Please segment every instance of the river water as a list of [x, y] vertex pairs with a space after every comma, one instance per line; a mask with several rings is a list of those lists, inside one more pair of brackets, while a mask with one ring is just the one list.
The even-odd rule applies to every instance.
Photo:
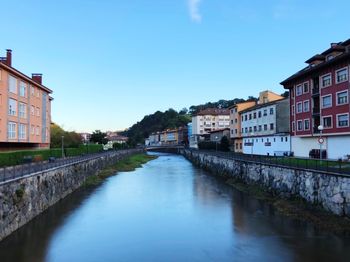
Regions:
[[181, 156], [160, 154], [159, 158], [144, 165], [144, 167], [132, 172], [122, 172], [115, 176], [109, 178], [97, 188], [83, 188], [72, 194], [29, 223], [0, 243], [0, 261], [36, 261], [64, 262], [73, 261], [250, 261], [350, 261], [350, 238], [336, 236], [326, 232], [320, 232], [309, 223], [297, 221], [278, 214], [272, 206], [263, 201], [255, 199], [226, 185], [222, 181], [195, 167]]

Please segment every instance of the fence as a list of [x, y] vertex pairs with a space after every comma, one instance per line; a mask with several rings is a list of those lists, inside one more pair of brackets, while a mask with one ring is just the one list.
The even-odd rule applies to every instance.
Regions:
[[[344, 161], [337, 161], [325, 160], [302, 158], [290, 157], [272, 156], [243, 154], [239, 153], [214, 151], [206, 150], [195, 150], [199, 152], [208, 154], [240, 161], [259, 163], [268, 165], [277, 166], [287, 167], [299, 169], [305, 169], [310, 170], [321, 171], [340, 175], [350, 177], [350, 162]], [[193, 148], [189, 150], [194, 151]]]
[[135, 150], [121, 150], [119, 151], [108, 151], [100, 153], [96, 153], [87, 155], [57, 159], [53, 161], [48, 161], [18, 165], [9, 167], [0, 168], [0, 184], [11, 180], [41, 172], [56, 168], [80, 163], [107, 156], [111, 157], [121, 153], [122, 152], [127, 156]]

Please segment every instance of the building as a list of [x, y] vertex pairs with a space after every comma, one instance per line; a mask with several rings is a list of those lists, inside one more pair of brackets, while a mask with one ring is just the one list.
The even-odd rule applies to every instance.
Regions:
[[152, 146], [159, 146], [160, 144], [160, 132], [155, 132], [151, 134], [148, 139], [149, 141], [149, 145]]
[[249, 102], [238, 103], [230, 107], [229, 106], [230, 114], [230, 139], [233, 146], [235, 152], [239, 152], [241, 153], [243, 152], [243, 148], [242, 144], [243, 144], [241, 133], [241, 119], [240, 112], [244, 110], [253, 106], [255, 106], [256, 102], [254, 101], [247, 101]]
[[12, 65], [12, 51], [8, 49], [5, 57], [0, 57], [0, 150], [28, 149], [37, 148], [49, 148], [50, 144], [51, 103], [52, 99], [49, 95], [53, 92], [42, 84], [42, 74], [34, 74], [30, 77], [15, 69]]
[[[290, 152], [289, 103], [289, 99], [279, 96], [279, 100], [268, 101], [268, 99], [259, 99], [258, 104], [245, 110], [241, 111], [241, 133], [243, 140], [243, 153], [246, 154], [271, 155], [278, 155], [289, 154]], [[265, 95], [262, 92], [260, 96]], [[272, 98], [277, 100], [277, 97]]]
[[86, 133], [86, 132], [84, 133], [79, 133], [79, 134], [81, 137], [82, 141], [84, 144], [89, 143], [91, 138], [91, 134], [90, 133]]
[[163, 145], [177, 145], [179, 140], [178, 139], [178, 133], [177, 129], [172, 129], [174, 130], [167, 130], [160, 132], [160, 144]]
[[326, 154], [330, 159], [347, 158], [350, 154], [350, 148], [343, 145], [350, 145], [350, 137], [349, 114], [350, 112], [349, 91], [350, 40], [338, 43], [332, 43], [330, 47], [320, 54], [315, 55], [306, 61], [308, 65], [285, 80], [281, 84], [290, 91], [290, 120], [291, 136], [292, 142], [291, 146], [296, 156], [307, 157], [311, 151], [321, 149], [317, 139], [321, 136], [319, 126], [323, 126], [322, 136], [324, 140], [322, 147], [326, 150]]
[[228, 109], [209, 108], [202, 110], [192, 116], [192, 135], [190, 139], [190, 143], [191, 147], [197, 148], [199, 140], [209, 139], [211, 130], [212, 131], [225, 128], [229, 128], [230, 122], [230, 114]]
[[177, 129], [178, 135], [178, 144], [181, 145], [187, 146], [189, 144], [188, 135], [188, 127], [186, 126], [182, 127], [180, 127]]
[[228, 139], [229, 139], [230, 133], [230, 128], [223, 128], [225, 129], [221, 129], [215, 130], [210, 132], [210, 141], [215, 142], [216, 142], [220, 143], [222, 138], [222, 137], [226, 136], [227, 138]]

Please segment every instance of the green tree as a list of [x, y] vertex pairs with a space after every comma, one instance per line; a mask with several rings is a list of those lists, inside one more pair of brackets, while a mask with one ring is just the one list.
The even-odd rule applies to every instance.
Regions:
[[220, 149], [223, 151], [229, 151], [229, 145], [230, 147], [229, 142], [229, 141], [227, 137], [225, 136], [224, 135], [221, 139], [220, 144]]
[[80, 147], [78, 146], [82, 144], [81, 136], [77, 133], [73, 131], [69, 132], [64, 130], [63, 128], [58, 125], [52, 122], [51, 127], [51, 148], [60, 148], [62, 145], [62, 135], [64, 138], [64, 146], [67, 147]]
[[90, 140], [91, 142], [101, 144], [106, 144], [108, 141], [107, 137], [106, 139], [107, 134], [102, 132], [99, 130], [95, 130], [92, 134]]

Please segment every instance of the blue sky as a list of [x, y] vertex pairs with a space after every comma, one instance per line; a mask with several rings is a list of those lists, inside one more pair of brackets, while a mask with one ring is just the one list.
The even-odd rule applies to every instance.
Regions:
[[2, 13], [2, 31], [0, 41], [0, 55], [4, 57], [6, 48], [13, 48], [13, 66], [26, 74], [43, 73], [43, 83], [53, 90], [52, 120], [67, 129], [76, 131], [111, 130], [127, 128], [147, 114], [171, 108], [178, 110], [184, 107], [221, 99], [245, 98], [251, 95], [257, 96], [259, 91], [269, 89], [279, 93], [284, 91], [279, 83], [287, 77], [303, 67], [305, 60], [329, 47], [330, 43], [350, 39], [348, 13], [350, 2], [345, 0], [333, 1], [278, 0], [250, 1], [222, 0], [113, 0], [10, 1], [0, 0]]

